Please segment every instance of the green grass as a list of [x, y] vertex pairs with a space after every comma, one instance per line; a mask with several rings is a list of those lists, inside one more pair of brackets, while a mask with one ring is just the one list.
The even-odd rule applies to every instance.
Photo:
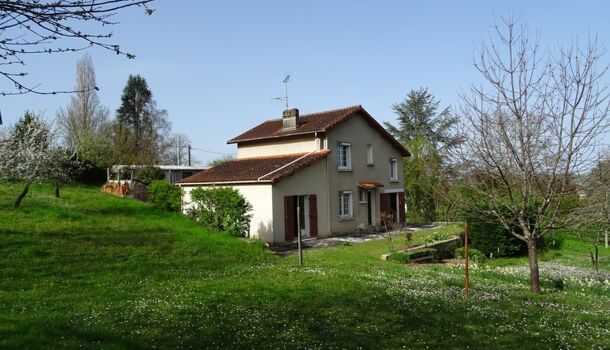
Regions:
[[[462, 299], [463, 271], [453, 266], [430, 265], [405, 265], [380, 261], [380, 256], [388, 251], [387, 241], [382, 240], [331, 248], [305, 251], [305, 268], [299, 268], [297, 257], [279, 258], [266, 251], [261, 244], [203, 230], [194, 223], [177, 214], [166, 213], [144, 204], [103, 194], [96, 188], [76, 186], [66, 188], [61, 199], [53, 199], [51, 186], [34, 186], [19, 211], [12, 210], [12, 201], [20, 189], [17, 185], [0, 184], [0, 348], [102, 348], [106, 349], [171, 348], [367, 349], [410, 348], [608, 348], [610, 333], [610, 290], [598, 283], [580, 285], [577, 280], [568, 280], [562, 290], [555, 289], [551, 278], [543, 278], [544, 294], [536, 296], [529, 293], [527, 277], [509, 266], [473, 267], [471, 274], [471, 300]], [[543, 262], [569, 264], [573, 257], [581, 268], [587, 265], [579, 258], [586, 249], [586, 244], [563, 239], [559, 253], [545, 253]], [[423, 243], [431, 231], [415, 234], [414, 241]], [[523, 259], [503, 259], [504, 265], [521, 264]], [[604, 251], [602, 267], [607, 270], [608, 253]]]

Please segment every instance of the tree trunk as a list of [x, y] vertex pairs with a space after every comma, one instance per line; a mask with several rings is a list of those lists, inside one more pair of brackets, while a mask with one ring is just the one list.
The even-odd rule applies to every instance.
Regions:
[[57, 181], [55, 183], [55, 196], [56, 198], [60, 198], [60, 183], [61, 182]]
[[537, 241], [533, 238], [529, 238], [527, 241], [528, 253], [530, 272], [531, 291], [537, 294], [539, 294], [541, 290], [540, 287], [540, 280], [538, 263], [537, 250]]
[[18, 210], [23, 199], [27, 194], [29, 190], [30, 184], [31, 183], [26, 183], [26, 184], [22, 192], [17, 198], [14, 204], [14, 208]]

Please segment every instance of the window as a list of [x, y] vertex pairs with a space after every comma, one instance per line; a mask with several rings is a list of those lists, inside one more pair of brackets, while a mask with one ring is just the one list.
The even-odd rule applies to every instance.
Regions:
[[367, 146], [367, 155], [366, 164], [368, 165], [372, 165], [374, 164], [373, 155], [373, 145], [369, 144]]
[[390, 181], [396, 181], [398, 180], [398, 176], [397, 159], [390, 159], [389, 168]]
[[352, 192], [350, 191], [342, 191], [344, 192], [339, 192], [339, 217], [342, 218], [351, 218], [353, 213], [352, 208]]
[[367, 191], [363, 189], [359, 189], [359, 202], [362, 203], [367, 203]]
[[338, 169], [341, 170], [351, 170], [351, 144], [349, 143], [339, 143], [338, 146]]

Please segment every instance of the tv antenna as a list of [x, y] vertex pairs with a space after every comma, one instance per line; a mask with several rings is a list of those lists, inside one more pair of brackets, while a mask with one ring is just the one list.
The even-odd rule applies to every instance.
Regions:
[[272, 100], [284, 101], [286, 110], [289, 108], [288, 99], [288, 82], [289, 82], [291, 77], [290, 75], [286, 75], [285, 80], [284, 78], [283, 83], [285, 86], [285, 95], [284, 97], [280, 97], [272, 98]]

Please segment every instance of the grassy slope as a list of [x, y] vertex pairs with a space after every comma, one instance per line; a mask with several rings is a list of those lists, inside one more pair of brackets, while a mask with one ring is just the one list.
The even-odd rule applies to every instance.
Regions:
[[[12, 200], [20, 188], [0, 183], [0, 348], [85, 347], [123, 348], [177, 347], [210, 348], [423, 348], [510, 348], [607, 347], [610, 301], [607, 288], [566, 286], [563, 292], [552, 291], [550, 281], [545, 281], [546, 293], [540, 296], [529, 295], [527, 278], [483, 270], [472, 270], [473, 298], [463, 302], [461, 269], [441, 266], [404, 266], [380, 261], [378, 257], [388, 249], [384, 240], [320, 250], [305, 251], [306, 268], [298, 268], [295, 256], [283, 259], [272, 256], [257, 243], [250, 243], [220, 234], [205, 231], [181, 216], [162, 212], [143, 204], [102, 194], [95, 188], [67, 187], [61, 200], [51, 198], [51, 187], [35, 186], [18, 213], [11, 209]], [[565, 261], [571, 253], [561, 253], [558, 257]], [[604, 252], [604, 265], [607, 269], [608, 253]], [[416, 235], [417, 241], [430, 232]]]

